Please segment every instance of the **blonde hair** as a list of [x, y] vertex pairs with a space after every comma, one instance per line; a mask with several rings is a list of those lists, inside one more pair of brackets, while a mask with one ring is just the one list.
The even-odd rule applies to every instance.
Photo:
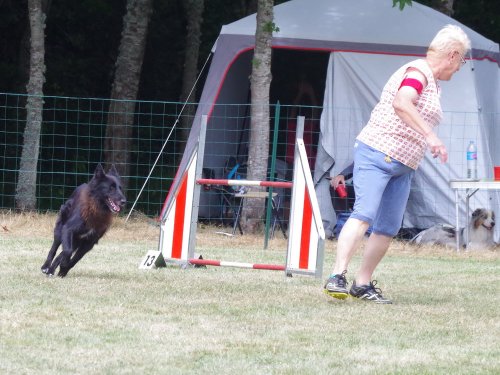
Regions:
[[444, 27], [439, 31], [431, 42], [429, 46], [429, 51], [434, 51], [438, 52], [447, 53], [452, 52], [458, 49], [463, 49], [462, 53], [466, 54], [470, 50], [471, 46], [470, 40], [464, 31], [458, 26], [449, 24]]

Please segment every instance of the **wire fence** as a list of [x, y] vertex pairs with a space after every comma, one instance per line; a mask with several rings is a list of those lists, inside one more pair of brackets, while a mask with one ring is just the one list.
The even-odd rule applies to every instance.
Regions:
[[[121, 107], [113, 105], [118, 101], [108, 99], [44, 96], [39, 156], [37, 167], [37, 211], [57, 211], [78, 185], [89, 181], [98, 163], [104, 164], [106, 129], [111, 111]], [[189, 103], [150, 101], [135, 101], [132, 106], [120, 106], [124, 108], [133, 108], [133, 120], [130, 143], [129, 175], [123, 176], [127, 181], [127, 200], [130, 208], [141, 190], [156, 160], [158, 160], [134, 209], [152, 217], [159, 215], [180, 162], [197, 104]], [[12, 209], [16, 207], [16, 188], [23, 145], [23, 134], [26, 123], [26, 95], [0, 93], [0, 209]], [[224, 128], [224, 121], [235, 121], [247, 128], [250, 122], [250, 111], [248, 105], [233, 106], [230, 110], [219, 109], [217, 122]], [[236, 175], [241, 177], [246, 168], [237, 151], [223, 156], [216, 147], [205, 151], [209, 155], [216, 154], [226, 161], [220, 170], [233, 169], [238, 162], [240, 166]], [[293, 136], [291, 147], [286, 145], [287, 140], [286, 131], [279, 136], [279, 156], [282, 160], [287, 154], [293, 158]], [[283, 106], [281, 112], [282, 122], [286, 123], [290, 114], [290, 107]], [[221, 207], [211, 208], [214, 216], [220, 219]], [[319, 126], [309, 135], [317, 139]], [[233, 146], [241, 148], [245, 140], [238, 138], [239, 144]], [[161, 153], [162, 148], [169, 134], [169, 140]], [[226, 128], [227, 134], [235, 130]], [[222, 136], [220, 143], [228, 141]], [[293, 112], [293, 117], [301, 113]], [[319, 125], [319, 117], [315, 119]]]
[[[88, 181], [98, 163], [104, 163], [104, 143], [110, 105], [113, 101], [104, 99], [60, 97], [44, 97], [43, 113], [37, 174], [37, 210], [58, 210], [60, 206], [77, 186]], [[136, 101], [133, 115], [134, 119], [130, 153], [130, 175], [126, 176], [128, 181], [127, 191], [129, 200], [135, 198], [174, 123], [179, 116], [182, 103]], [[26, 122], [26, 95], [0, 94], [0, 187], [0, 208], [14, 208], [17, 179], [23, 143], [23, 133]], [[158, 166], [151, 175], [148, 188], [142, 193], [138, 208], [148, 215], [154, 215], [159, 210], [179, 163], [185, 141], [182, 137], [182, 124], [172, 134], [171, 140], [159, 160]]]
[[[37, 211], [57, 211], [77, 186], [89, 181], [98, 163], [105, 163], [106, 128], [116, 108], [131, 108], [127, 115], [133, 117], [128, 134], [128, 173], [125, 177], [128, 208], [137, 200], [135, 210], [151, 217], [159, 215], [181, 160], [195, 111], [199, 103], [189, 103], [150, 101], [133, 101], [133, 105], [117, 106], [118, 101], [106, 99], [44, 96], [36, 186]], [[248, 153], [251, 106], [243, 105], [216, 105], [212, 112], [203, 168], [204, 178], [245, 178]], [[271, 105], [270, 135], [272, 159], [276, 161], [275, 175], [269, 178], [292, 181], [296, 115], [304, 115], [306, 119], [304, 139], [312, 171], [314, 166], [320, 131], [321, 107], [279, 105]], [[26, 119], [26, 95], [0, 93], [0, 209], [16, 209], [16, 192]], [[466, 164], [464, 146], [469, 140], [481, 138], [477, 114], [447, 112], [438, 131], [451, 156], [463, 163], [456, 171], [442, 172], [443, 168], [436, 167], [436, 174], [428, 177], [447, 180], [465, 176]], [[200, 219], [234, 225], [235, 202], [226, 198], [235, 194], [213, 187], [203, 187], [200, 208]], [[352, 141], [370, 112], [361, 114], [358, 108], [336, 109], [336, 121], [340, 123], [334, 147], [341, 154], [352, 156]], [[441, 191], [429, 192], [430, 184], [418, 179], [412, 188], [415, 193], [425, 196], [426, 207], [421, 207], [422, 215], [435, 216], [440, 200], [445, 199]], [[487, 143], [492, 146], [500, 136], [500, 113], [480, 114], [490, 126], [485, 137]], [[331, 193], [335, 209], [344, 213], [351, 209], [354, 196], [351, 186], [349, 200], [339, 200], [332, 188]], [[500, 161], [487, 159], [498, 154], [490, 145], [490, 150], [480, 150], [479, 166]], [[289, 192], [279, 192], [281, 217], [288, 218]], [[452, 217], [455, 209], [451, 206], [442, 217]], [[422, 200], [413, 201], [410, 196], [409, 206], [421, 205]], [[343, 168], [348, 160], [340, 160], [344, 165], [336, 166], [337, 172]], [[490, 171], [480, 178], [492, 177]]]

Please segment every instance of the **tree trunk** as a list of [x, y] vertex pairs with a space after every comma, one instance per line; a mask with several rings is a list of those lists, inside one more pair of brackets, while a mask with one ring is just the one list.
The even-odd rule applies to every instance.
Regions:
[[24, 139], [17, 185], [16, 190], [16, 207], [21, 210], [32, 210], [36, 209], [36, 194], [37, 166], [39, 154], [39, 148], [42, 119], [43, 101], [43, 86], [45, 79], [45, 65], [44, 61], [45, 53], [44, 37], [45, 21], [46, 17], [42, 9], [42, 0], [28, 0], [29, 19], [31, 32], [30, 53], [30, 67], [29, 80], [27, 86], [27, 92], [28, 96], [26, 108], [27, 112], [26, 124], [24, 132]]
[[[269, 125], [270, 121], [269, 98], [271, 79], [271, 50], [272, 34], [274, 29], [273, 16], [273, 0], [258, 0], [257, 19], [257, 24], [255, 38], [255, 47], [252, 65], [251, 88], [251, 120], [249, 146], [249, 154], [247, 170], [247, 178], [251, 180], [266, 180], [269, 151]], [[256, 232], [264, 215], [264, 199], [245, 199], [242, 215], [242, 226], [245, 231], [252, 233]], [[252, 190], [263, 190], [256, 187]]]
[[452, 17], [453, 13], [453, 10], [454, 0], [438, 0], [439, 2], [439, 4], [434, 8], [437, 10], [450, 17]]
[[[202, 18], [204, 7], [204, 0], [184, 0], [183, 5], [185, 10], [187, 21], [186, 45], [181, 96], [181, 102], [193, 102], [195, 98], [195, 92], [194, 87], [198, 73], [198, 64], [201, 29]], [[189, 135], [195, 111], [194, 105], [187, 105], [184, 110], [182, 121], [183, 140], [187, 140]]]
[[[25, 31], [19, 44], [16, 87], [18, 87], [18, 92], [24, 92], [24, 88], [25, 88], [30, 76], [30, 51], [31, 29], [30, 25], [28, 20]], [[51, 5], [52, 0], [42, 0], [42, 11], [47, 19]]]
[[116, 65], [114, 80], [112, 88], [111, 99], [117, 99], [110, 103], [106, 130], [105, 151], [105, 160], [107, 165], [115, 164], [117, 170], [122, 177], [123, 185], [127, 188], [130, 171], [130, 153], [132, 146], [132, 142], [135, 102], [138, 91], [147, 35], [148, 26], [152, 9], [152, 0], [127, 0], [127, 10], [125, 15], [121, 40]]

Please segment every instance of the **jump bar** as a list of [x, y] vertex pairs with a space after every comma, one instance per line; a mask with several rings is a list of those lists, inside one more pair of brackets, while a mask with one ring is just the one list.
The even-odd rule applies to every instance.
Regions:
[[251, 269], [272, 270], [285, 271], [285, 265], [262, 264], [258, 264], [235, 262], [221, 261], [205, 259], [188, 259], [189, 264], [198, 265], [215, 266], [243, 268]]
[[261, 186], [265, 187], [286, 188], [292, 188], [292, 182], [268, 181], [244, 180], [239, 180], [217, 179], [199, 179], [195, 182], [201, 185], [206, 185], [213, 184], [211, 185], [242, 186]]

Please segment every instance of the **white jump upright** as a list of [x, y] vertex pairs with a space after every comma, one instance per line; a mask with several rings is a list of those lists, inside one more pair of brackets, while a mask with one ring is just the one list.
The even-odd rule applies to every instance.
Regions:
[[297, 121], [295, 151], [291, 208], [289, 222], [289, 234], [287, 256], [287, 265], [286, 270], [287, 274], [298, 273], [311, 274], [319, 278], [322, 276], [322, 272], [324, 256], [324, 247], [325, 235], [317, 199], [306, 152], [303, 140], [304, 117], [300, 116]]
[[[139, 268], [149, 268], [170, 263], [182, 265], [194, 264], [203, 265], [240, 267], [245, 268], [275, 270], [284, 270], [287, 275], [302, 274], [318, 277], [322, 277], [324, 242], [325, 236], [314, 187], [303, 140], [304, 117], [298, 117], [293, 183], [263, 181], [201, 179], [207, 119], [204, 115], [197, 147], [193, 151], [185, 170], [177, 172], [182, 174], [177, 189], [169, 193], [174, 196], [163, 210], [161, 219], [159, 249], [155, 251], [148, 252], [141, 263]], [[274, 265], [228, 262], [204, 259], [194, 259], [194, 254], [200, 191], [200, 184], [214, 184], [229, 185], [234, 184], [250, 186], [271, 186], [292, 188], [291, 209], [289, 224], [289, 235], [286, 261], [286, 265]]]
[[202, 170], [205, 140], [207, 120], [207, 116], [203, 116], [198, 143], [190, 157], [186, 169], [182, 172], [181, 181], [176, 191], [173, 191], [174, 196], [167, 207], [164, 207], [161, 219], [159, 250], [164, 261], [168, 263], [177, 263], [182, 265], [186, 265], [189, 259], [193, 259], [195, 246], [200, 190], [200, 185], [196, 183], [196, 179], [201, 177]]
[[195, 233], [191, 233], [196, 226], [196, 221], [193, 222], [194, 212], [198, 210], [193, 204], [194, 200], [195, 190], [199, 188], [195, 181], [195, 173], [198, 156], [196, 151], [188, 162], [188, 167], [183, 176], [175, 198], [167, 209], [164, 220], [161, 221], [160, 240], [160, 247], [164, 259], [183, 261], [193, 256], [190, 252], [190, 248], [194, 248]]

